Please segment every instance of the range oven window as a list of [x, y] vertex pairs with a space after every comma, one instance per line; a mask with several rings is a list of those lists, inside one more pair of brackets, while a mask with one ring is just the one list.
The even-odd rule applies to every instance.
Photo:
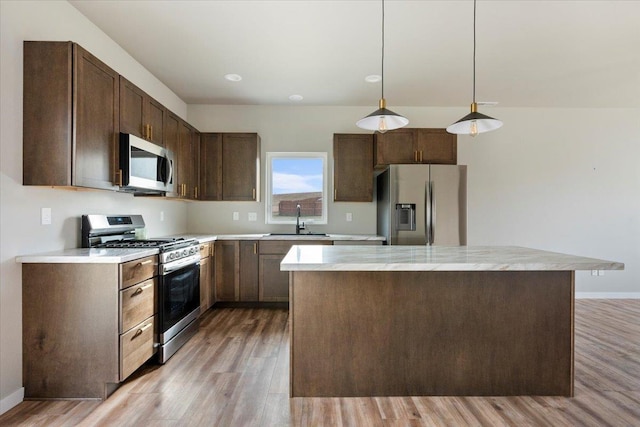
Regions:
[[160, 279], [161, 287], [160, 291], [161, 299], [160, 303], [161, 331], [164, 333], [190, 313], [199, 307], [200, 301], [199, 271], [200, 269], [199, 264], [193, 264], [162, 276]]

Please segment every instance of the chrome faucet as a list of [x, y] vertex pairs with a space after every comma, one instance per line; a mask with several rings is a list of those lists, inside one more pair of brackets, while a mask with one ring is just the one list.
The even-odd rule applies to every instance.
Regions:
[[301, 208], [300, 204], [297, 204], [296, 211], [296, 235], [299, 235], [301, 230], [304, 230], [305, 228], [304, 221], [301, 226], [300, 223]]

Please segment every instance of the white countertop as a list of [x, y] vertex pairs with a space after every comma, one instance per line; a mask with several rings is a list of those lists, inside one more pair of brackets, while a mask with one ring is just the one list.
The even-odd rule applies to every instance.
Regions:
[[[78, 249], [66, 249], [16, 257], [16, 263], [121, 263], [160, 253], [157, 248], [151, 249], [96, 249], [80, 248]], [[344, 241], [384, 241], [384, 237], [372, 235], [353, 235], [331, 234], [325, 236], [315, 235], [294, 235], [246, 234], [212, 235], [198, 234], [179, 234], [172, 237], [194, 238], [202, 243], [218, 240], [321, 240]]]
[[320, 240], [343, 241], [385, 241], [385, 236], [369, 235], [327, 234], [307, 234], [303, 233], [298, 235], [294, 234], [278, 233], [256, 233], [252, 234], [221, 234], [217, 235], [195, 234], [180, 234], [167, 237], [175, 237], [194, 238], [202, 243], [219, 240], [285, 240], [289, 241], [294, 240]]
[[486, 246], [327, 246], [315, 245], [309, 246], [297, 245], [292, 247], [281, 263], [281, 271], [528, 271], [567, 270], [624, 270], [624, 264], [616, 262], [520, 247]]
[[146, 249], [130, 249], [112, 248], [98, 249], [80, 248], [78, 249], [67, 249], [37, 254], [16, 257], [16, 263], [121, 263], [130, 261], [148, 256], [159, 254], [158, 248]]

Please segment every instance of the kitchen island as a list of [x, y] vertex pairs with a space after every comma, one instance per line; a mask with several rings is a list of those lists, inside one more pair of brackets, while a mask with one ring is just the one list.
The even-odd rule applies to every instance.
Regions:
[[369, 247], [293, 246], [281, 264], [281, 270], [290, 272], [290, 330], [291, 338], [290, 393], [292, 397], [457, 395], [573, 395], [574, 285], [576, 270], [621, 270], [625, 266], [620, 263], [518, 247], [473, 247], [375, 246]]

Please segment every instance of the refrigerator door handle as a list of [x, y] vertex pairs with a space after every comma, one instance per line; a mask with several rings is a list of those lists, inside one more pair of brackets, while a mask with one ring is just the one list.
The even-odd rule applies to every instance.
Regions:
[[433, 245], [435, 240], [436, 218], [436, 204], [435, 189], [435, 185], [433, 181], [430, 182], [431, 204], [431, 230], [430, 235], [431, 233], [431, 239], [430, 244]]
[[429, 245], [431, 241], [431, 190], [431, 185], [430, 181], [426, 181], [425, 184], [425, 227], [425, 241], [426, 245]]

